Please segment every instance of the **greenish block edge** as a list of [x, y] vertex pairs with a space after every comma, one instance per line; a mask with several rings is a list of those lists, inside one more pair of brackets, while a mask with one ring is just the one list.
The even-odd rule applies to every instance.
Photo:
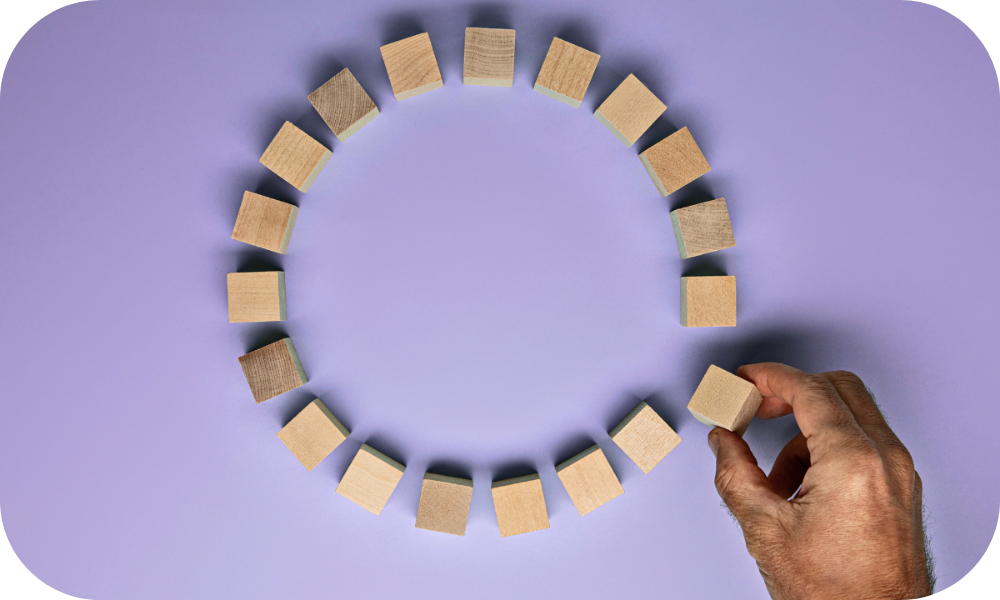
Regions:
[[538, 473], [533, 474], [524, 476], [500, 481], [496, 481], [491, 484], [491, 488], [497, 488], [541, 479]]
[[609, 437], [613, 440], [615, 436], [631, 422], [644, 408], [648, 406], [646, 402], [642, 400], [637, 407], [630, 412], [628, 416], [620, 423], [609, 433]]
[[294, 226], [296, 222], [299, 210], [297, 206], [291, 205], [291, 209], [283, 238], [278, 252], [281, 254], [286, 254]]
[[278, 278], [279, 301], [280, 307], [280, 315], [279, 320], [284, 322], [287, 318], [286, 294], [285, 285], [285, 273], [282, 271], [277, 272]]
[[684, 241], [683, 236], [679, 222], [678, 214], [678, 210], [669, 212], [675, 237], [681, 258], [685, 259], [689, 258]]
[[490, 87], [512, 87], [513, 83], [513, 78], [509, 79], [495, 78], [487, 78], [467, 77], [463, 76], [463, 84], [466, 85], [485, 86]]
[[321, 400], [317, 398], [313, 402], [344, 436], [345, 438], [350, 436], [350, 432], [336, 417]]
[[373, 120], [380, 113], [376, 106], [374, 109], [365, 115], [350, 127], [345, 130], [339, 135], [336, 136], [340, 142], [344, 142], [363, 127]]
[[687, 328], [688, 323], [687, 278], [682, 276], [681, 281], [681, 325]]
[[443, 80], [438, 80], [413, 89], [394, 96], [399, 101], [410, 98], [429, 91], [443, 87]]
[[372, 455], [401, 472], [405, 472], [406, 467], [405, 466], [366, 444], [362, 444], [361, 451], [367, 452]]
[[306, 384], [308, 382], [299, 358], [292, 342], [290, 338], [285, 338], [283, 339], [290, 354], [297, 371], [302, 384]]
[[614, 125], [610, 123], [604, 115], [600, 113], [599, 108], [594, 114], [599, 121], [621, 141], [625, 144], [626, 147], [631, 147], [634, 142], [629, 141]]
[[469, 487], [473, 487], [473, 483], [472, 480], [461, 478], [451, 477], [427, 472], [424, 476], [423, 480], [431, 480], [446, 483]]
[[536, 82], [533, 89], [538, 92], [564, 103], [575, 108], [579, 108], [582, 102], [542, 86]]
[[645, 155], [645, 151], [639, 155], [639, 156], [643, 164], [662, 197], [666, 197], [668, 194], [660, 179]]
[[557, 473], [599, 450], [601, 449], [596, 444], [573, 457], [556, 466]]
[[300, 189], [303, 192], [307, 192], [319, 174], [332, 156], [332, 152], [327, 148], [324, 155], [320, 160]]

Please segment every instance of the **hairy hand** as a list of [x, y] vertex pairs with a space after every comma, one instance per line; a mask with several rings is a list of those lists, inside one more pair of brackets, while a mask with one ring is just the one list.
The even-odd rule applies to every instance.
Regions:
[[888, 425], [861, 379], [849, 372], [810, 374], [775, 362], [741, 367], [737, 374], [755, 384], [765, 398], [756, 416], [767, 419], [793, 413], [801, 431], [779, 454], [769, 475], [764, 474], [744, 439], [719, 427], [710, 432], [708, 442], [717, 457], [716, 488], [742, 529], [749, 553], [755, 559], [770, 594], [775, 600], [868, 599], [917, 599], [931, 594], [933, 582], [928, 568], [922, 518], [922, 487], [909, 453]]

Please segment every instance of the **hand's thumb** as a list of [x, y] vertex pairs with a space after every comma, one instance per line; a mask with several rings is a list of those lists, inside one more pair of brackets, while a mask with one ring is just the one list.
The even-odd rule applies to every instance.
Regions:
[[757, 521], [767, 515], [773, 514], [774, 503], [785, 503], [773, 490], [766, 475], [759, 467], [755, 458], [746, 442], [739, 436], [727, 430], [718, 427], [709, 432], [709, 444], [717, 458], [717, 468], [715, 480], [717, 491], [745, 532], [750, 527], [756, 529]]

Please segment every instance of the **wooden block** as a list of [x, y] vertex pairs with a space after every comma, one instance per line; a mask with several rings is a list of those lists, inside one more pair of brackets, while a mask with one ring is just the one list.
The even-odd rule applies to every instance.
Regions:
[[467, 27], [465, 33], [463, 84], [468, 85], [511, 87], [513, 82], [515, 47], [515, 30], [509, 29], [479, 28]]
[[762, 403], [762, 395], [752, 383], [711, 364], [688, 405], [689, 410], [698, 421], [713, 427], [722, 427], [742, 436]]
[[596, 118], [621, 140], [628, 147], [632, 146], [667, 108], [653, 93], [631, 73], [620, 85], [600, 106], [595, 113]]
[[549, 524], [542, 486], [538, 473], [527, 476], [493, 482], [492, 493], [501, 537], [505, 537], [549, 528]]
[[735, 241], [725, 199], [720, 198], [714, 200], [675, 210], [670, 213], [672, 223], [681, 258], [685, 259], [735, 246]]
[[444, 86], [430, 39], [426, 32], [382, 46], [381, 51], [393, 91], [396, 100], [402, 100]]
[[349, 436], [350, 432], [344, 426], [329, 410], [321, 400], [315, 399], [302, 410], [276, 434], [279, 438], [304, 466], [310, 471], [316, 466]]
[[378, 108], [350, 71], [345, 68], [308, 96], [310, 102], [340, 141], [345, 141], [379, 114]]
[[363, 444], [339, 484], [336, 492], [376, 515], [380, 513], [400, 480], [405, 470], [403, 465], [365, 444]]
[[297, 354], [290, 338], [285, 338], [239, 357], [239, 360], [255, 400], [260, 403], [308, 383]]
[[534, 86], [535, 90], [574, 107], [579, 107], [588, 88], [600, 58], [599, 55], [554, 37]]
[[416, 521], [417, 528], [463, 536], [465, 534], [472, 496], [473, 484], [471, 480], [426, 473], [423, 480]]
[[647, 474], [669, 454], [682, 440], [666, 422], [645, 402], [641, 403], [617, 426], [609, 434], [613, 441]]
[[701, 277], [681, 277], [681, 325], [687, 327], [713, 327], [736, 326], [737, 321], [735, 276], [705, 276]]
[[303, 192], [307, 191], [332, 155], [331, 151], [294, 125], [286, 121], [261, 157], [261, 163], [290, 184]]
[[229, 323], [282, 321], [287, 318], [284, 274], [281, 270], [272, 272], [228, 273], [227, 278], [229, 317]]
[[557, 466], [556, 471], [581, 516], [585, 515], [625, 492], [601, 449], [596, 445]]
[[688, 129], [685, 127], [640, 153], [640, 159], [662, 196], [666, 196], [674, 192], [710, 171], [710, 167]]
[[298, 207], [247, 191], [244, 194], [232, 235], [232, 239], [246, 243], [282, 254], [287, 253], [288, 245], [299, 211]]

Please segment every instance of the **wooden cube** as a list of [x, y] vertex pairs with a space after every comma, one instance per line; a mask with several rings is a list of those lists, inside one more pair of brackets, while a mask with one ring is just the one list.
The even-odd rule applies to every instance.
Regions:
[[709, 165], [688, 129], [684, 127], [641, 153], [640, 158], [648, 173], [662, 196], [666, 196], [674, 192], [710, 171]]
[[426, 473], [423, 480], [416, 521], [417, 528], [463, 536], [465, 535], [474, 484], [471, 480]]
[[468, 85], [511, 87], [513, 82], [515, 47], [515, 30], [507, 29], [481, 28], [467, 27], [465, 33], [463, 84]]
[[244, 194], [232, 235], [232, 239], [282, 254], [287, 253], [288, 245], [299, 211], [298, 207], [247, 191]]
[[380, 513], [403, 475], [406, 467], [364, 443], [339, 483], [336, 492], [376, 515]]
[[443, 86], [443, 81], [428, 33], [422, 33], [411, 37], [382, 46], [381, 51], [393, 92], [397, 100], [402, 100]]
[[319, 114], [341, 142], [345, 141], [379, 114], [378, 108], [350, 71], [346, 67], [307, 97]]
[[256, 402], [260, 403], [303, 385], [308, 382], [290, 337], [285, 338], [239, 357], [239, 361]]
[[666, 422], [645, 402], [641, 403], [617, 426], [609, 434], [612, 440], [647, 474], [669, 454], [682, 440]]
[[286, 121], [261, 157], [259, 162], [293, 186], [303, 192], [307, 191], [332, 155], [331, 151], [290, 122]]
[[721, 427], [742, 436], [756, 413], [763, 399], [759, 391], [751, 382], [711, 364], [688, 405], [688, 409], [697, 420], [712, 427]]
[[542, 486], [538, 473], [527, 476], [493, 482], [491, 488], [501, 537], [505, 537], [549, 528], [549, 524]]
[[713, 327], [736, 326], [737, 320], [735, 276], [703, 276], [699, 277], [681, 277], [681, 325], [687, 327]]
[[315, 399], [301, 411], [277, 433], [278, 437], [309, 472], [313, 469], [351, 434], [329, 410], [321, 400]]
[[233, 273], [227, 274], [227, 281], [229, 316], [229, 323], [281, 321], [287, 319], [284, 271], [269, 272]]
[[595, 117], [628, 147], [632, 146], [666, 109], [666, 105], [631, 73], [619, 86], [600, 106], [595, 113]]
[[588, 88], [600, 58], [598, 54], [589, 51], [558, 38], [554, 37], [534, 86], [535, 90], [574, 107], [579, 107]]
[[685, 259], [735, 246], [735, 241], [725, 199], [720, 198], [714, 200], [675, 210], [670, 213], [673, 229], [681, 257]]
[[625, 492], [601, 449], [596, 445], [557, 466], [556, 471], [581, 516], [585, 515]]

